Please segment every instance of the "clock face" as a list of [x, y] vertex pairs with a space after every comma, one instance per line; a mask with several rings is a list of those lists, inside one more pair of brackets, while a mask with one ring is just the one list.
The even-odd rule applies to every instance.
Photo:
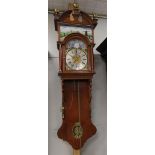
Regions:
[[87, 55], [85, 46], [84, 42], [83, 42], [79, 40], [73, 40], [75, 41], [70, 41], [68, 44], [69, 47], [66, 52], [66, 66], [67, 64], [66, 68], [70, 70], [83, 70], [87, 69]]

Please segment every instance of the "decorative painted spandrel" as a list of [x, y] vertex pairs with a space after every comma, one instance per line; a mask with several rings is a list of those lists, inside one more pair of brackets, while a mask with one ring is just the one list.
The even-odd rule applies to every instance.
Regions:
[[60, 41], [63, 41], [65, 37], [72, 33], [79, 33], [85, 35], [87, 38], [88, 36], [89, 41], [92, 42], [93, 41], [93, 37], [92, 30], [91, 28], [78, 27], [72, 26], [60, 26]]

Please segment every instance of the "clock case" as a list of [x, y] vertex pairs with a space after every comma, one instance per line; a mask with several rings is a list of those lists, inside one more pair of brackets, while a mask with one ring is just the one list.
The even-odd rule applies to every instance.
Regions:
[[[92, 51], [93, 53], [93, 46], [95, 46], [91, 44], [87, 37], [79, 33], [73, 33], [69, 35], [63, 40], [65, 41], [61, 42], [61, 48], [59, 49], [59, 53], [60, 61], [59, 59], [60, 65], [59, 63], [60, 67], [59, 74], [63, 79], [90, 79], [94, 73], [94, 57]], [[86, 46], [87, 50], [87, 69], [85, 70], [67, 70], [66, 67], [67, 63], [66, 65], [66, 52], [67, 48], [66, 46], [69, 41], [71, 41], [72, 40], [80, 40], [84, 42]]]
[[[93, 124], [91, 120], [91, 96], [92, 84], [92, 80], [94, 73], [94, 57], [93, 53], [94, 41], [94, 29], [97, 24], [97, 20], [93, 18], [93, 19], [87, 14], [74, 8], [74, 15], [72, 14], [73, 10], [68, 10], [62, 14], [56, 13], [54, 21], [55, 23], [55, 30], [58, 31], [58, 40], [57, 45], [59, 52], [59, 71], [58, 75], [60, 76], [62, 83], [62, 124], [57, 133], [58, 137], [68, 142], [74, 149], [78, 149], [82, 148], [85, 142], [92, 136], [97, 132], [96, 128]], [[69, 41], [75, 39], [80, 40], [84, 42], [87, 46], [87, 50], [88, 68], [87, 70], [66, 70], [66, 46]], [[90, 28], [92, 31], [92, 41], [89, 40], [88, 37], [80, 33], [72, 33], [66, 36], [63, 41], [60, 38], [60, 26], [72, 26], [86, 28]], [[70, 15], [73, 15], [74, 21], [70, 20]], [[78, 133], [74, 133], [74, 128], [78, 129]], [[82, 18], [82, 22], [78, 20], [79, 16], [83, 17]], [[77, 125], [80, 121], [80, 129]]]

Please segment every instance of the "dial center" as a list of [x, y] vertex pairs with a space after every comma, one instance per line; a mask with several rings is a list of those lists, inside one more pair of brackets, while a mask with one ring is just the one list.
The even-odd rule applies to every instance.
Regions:
[[81, 63], [81, 56], [79, 55], [75, 55], [71, 58], [73, 59], [73, 63], [77, 64]]

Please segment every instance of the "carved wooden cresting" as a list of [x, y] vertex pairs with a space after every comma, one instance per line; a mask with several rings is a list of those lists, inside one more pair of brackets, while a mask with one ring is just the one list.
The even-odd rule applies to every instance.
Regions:
[[87, 14], [79, 10], [78, 5], [74, 3], [70, 10], [67, 11], [62, 14], [58, 12], [55, 13], [55, 30], [58, 31], [58, 39], [57, 46], [59, 50], [59, 71], [58, 75], [60, 76], [62, 83], [62, 109], [61, 107], [62, 115], [62, 124], [58, 131], [58, 137], [68, 142], [74, 149], [79, 150], [84, 144], [88, 139], [96, 133], [96, 128], [93, 124], [91, 120], [91, 98], [92, 80], [94, 73], [94, 58], [93, 54], [94, 40], [94, 29], [97, 24], [97, 20], [93, 18], [93, 19]]

